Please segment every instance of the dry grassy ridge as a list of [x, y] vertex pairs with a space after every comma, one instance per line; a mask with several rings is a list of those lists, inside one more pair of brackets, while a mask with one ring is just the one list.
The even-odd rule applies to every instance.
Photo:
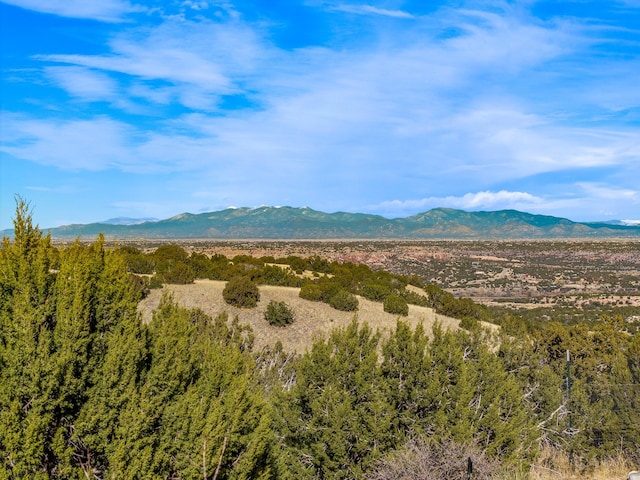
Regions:
[[[163, 289], [152, 290], [150, 294], [140, 302], [139, 309], [144, 321], [150, 321], [153, 311], [159, 304], [163, 292], [169, 292], [180, 306], [187, 308], [199, 308], [212, 317], [226, 311], [231, 319], [237, 316], [241, 324], [250, 325], [255, 335], [255, 348], [260, 349], [266, 346], [272, 346], [279, 340], [286, 351], [303, 353], [309, 349], [315, 340], [328, 337], [332, 330], [347, 326], [356, 315], [359, 322], [367, 323], [373, 331], [379, 330], [383, 336], [396, 328], [397, 319], [401, 318], [414, 328], [421, 322], [429, 335], [435, 322], [440, 322], [444, 329], [459, 329], [459, 320], [437, 314], [431, 308], [409, 305], [409, 317], [402, 317], [384, 312], [382, 303], [375, 302], [359, 297], [359, 312], [344, 312], [336, 310], [324, 303], [305, 300], [299, 297], [299, 288], [269, 286], [263, 285], [259, 287], [261, 297], [257, 307], [250, 309], [237, 308], [227, 304], [221, 295], [226, 281], [196, 280], [194, 284], [182, 285], [165, 285]], [[295, 316], [294, 323], [285, 327], [277, 327], [269, 325], [263, 316], [270, 300], [285, 302], [293, 311]]]

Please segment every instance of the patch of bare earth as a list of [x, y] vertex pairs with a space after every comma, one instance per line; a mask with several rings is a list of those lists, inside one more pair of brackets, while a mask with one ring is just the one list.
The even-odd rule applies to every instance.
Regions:
[[[366, 323], [374, 331], [379, 330], [382, 335], [386, 335], [395, 328], [398, 316], [384, 312], [382, 304], [359, 297], [359, 309], [357, 313], [338, 311], [323, 303], [309, 301], [299, 298], [299, 288], [267, 286], [260, 286], [260, 301], [257, 307], [250, 309], [242, 309], [228, 305], [223, 299], [222, 294], [226, 281], [197, 280], [193, 285], [167, 285], [161, 290], [152, 290], [150, 294], [140, 302], [139, 309], [144, 321], [150, 321], [153, 311], [159, 304], [163, 292], [170, 292], [178, 304], [186, 308], [199, 308], [212, 317], [226, 311], [230, 318], [238, 317], [240, 323], [251, 326], [255, 335], [255, 348], [260, 349], [265, 346], [274, 345], [279, 339], [286, 351], [302, 353], [308, 350], [316, 339], [327, 338], [333, 329], [346, 327], [356, 315], [359, 322]], [[409, 305], [409, 317], [400, 317], [414, 328], [421, 322], [429, 335], [435, 323], [439, 321], [444, 329], [458, 329], [459, 320], [437, 314], [430, 308]], [[294, 311], [295, 317], [294, 323], [285, 327], [275, 327], [268, 324], [264, 317], [265, 310], [271, 300], [285, 302]]]

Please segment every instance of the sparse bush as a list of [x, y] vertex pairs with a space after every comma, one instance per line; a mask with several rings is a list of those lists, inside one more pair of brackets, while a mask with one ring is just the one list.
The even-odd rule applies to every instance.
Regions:
[[238, 276], [229, 280], [223, 290], [223, 297], [226, 303], [237, 307], [246, 308], [252, 308], [256, 306], [260, 299], [260, 295], [258, 287], [246, 276]]
[[149, 284], [149, 280], [142, 276], [129, 273], [129, 280], [135, 292], [137, 299], [140, 300], [146, 297], [150, 292]]
[[306, 300], [313, 301], [321, 301], [322, 299], [323, 289], [319, 285], [312, 283], [305, 283], [301, 288], [299, 293], [299, 297]]
[[468, 458], [472, 461], [472, 479], [477, 480], [493, 480], [498, 479], [501, 472], [500, 464], [496, 461], [487, 458], [477, 446], [465, 444], [461, 445], [448, 440], [435, 444], [429, 444], [423, 441], [411, 441], [402, 449], [379, 461], [375, 469], [366, 476], [367, 480], [427, 480], [458, 479], [467, 478]]
[[469, 331], [477, 331], [480, 326], [480, 324], [478, 320], [474, 318], [469, 316], [465, 316], [460, 322], [459, 327]]
[[193, 283], [195, 276], [191, 268], [187, 264], [178, 262], [172, 265], [167, 265], [165, 270], [161, 273], [158, 274], [162, 279], [164, 283], [175, 284], [189, 284]]
[[294, 314], [291, 308], [284, 302], [277, 302], [272, 300], [268, 305], [264, 315], [266, 321], [273, 326], [285, 326], [294, 322]]
[[298, 277], [290, 270], [279, 266], [269, 265], [265, 265], [262, 269], [258, 278], [262, 284], [278, 286], [298, 286], [300, 282]]
[[405, 299], [400, 296], [391, 294], [387, 296], [384, 300], [383, 304], [383, 308], [385, 312], [404, 316], [408, 316], [409, 310], [408, 304]]
[[149, 278], [149, 282], [148, 285], [150, 289], [158, 289], [163, 287], [163, 285], [162, 280], [157, 276], [159, 275], [154, 275]]
[[390, 290], [388, 286], [379, 283], [367, 282], [361, 288], [359, 293], [365, 298], [377, 302], [381, 302], [390, 294]]
[[340, 290], [330, 298], [329, 303], [330, 306], [337, 310], [344, 311], [354, 311], [358, 309], [359, 304], [358, 300], [356, 296], [346, 290]]

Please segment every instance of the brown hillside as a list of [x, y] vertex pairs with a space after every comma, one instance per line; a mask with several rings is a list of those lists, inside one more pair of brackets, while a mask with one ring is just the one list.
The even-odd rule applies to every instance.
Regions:
[[[241, 309], [225, 304], [222, 294], [226, 281], [197, 280], [193, 285], [167, 285], [161, 290], [152, 290], [149, 296], [140, 302], [139, 309], [145, 321], [150, 320], [152, 311], [157, 307], [164, 291], [171, 292], [179, 305], [188, 308], [199, 308], [213, 317], [226, 311], [231, 318], [238, 316], [240, 323], [250, 325], [254, 331], [256, 349], [275, 344], [279, 339], [287, 351], [303, 353], [308, 349], [316, 338], [326, 338], [333, 329], [346, 326], [354, 317], [354, 313], [338, 311], [323, 303], [307, 301], [298, 297], [299, 288], [260, 286], [261, 300], [255, 309]], [[360, 307], [356, 315], [359, 321], [367, 323], [374, 331], [379, 330], [384, 334], [395, 327], [398, 316], [383, 312], [382, 304], [359, 297]], [[427, 333], [431, 332], [432, 327], [438, 320], [445, 329], [458, 329], [459, 320], [437, 314], [430, 308], [409, 305], [409, 316], [404, 319], [413, 327], [422, 322]], [[286, 302], [295, 313], [295, 323], [285, 327], [272, 327], [264, 319], [265, 308], [271, 300]]]

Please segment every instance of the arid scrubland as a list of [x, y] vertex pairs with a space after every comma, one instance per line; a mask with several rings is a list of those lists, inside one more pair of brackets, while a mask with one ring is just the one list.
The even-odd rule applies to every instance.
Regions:
[[[467, 459], [432, 454], [450, 446], [472, 453], [489, 478], [543, 480], [584, 478], [614, 480], [637, 465], [640, 434], [639, 405], [635, 392], [640, 380], [640, 337], [634, 329], [634, 306], [602, 302], [596, 310], [570, 300], [568, 294], [592, 302], [594, 294], [635, 296], [635, 244], [586, 244], [530, 242], [506, 244], [463, 242], [245, 242], [124, 245], [114, 249], [100, 237], [92, 243], [55, 246], [25, 219], [16, 242], [5, 241], [0, 252], [2, 306], [0, 314], [1, 407], [6, 428], [0, 431], [0, 448], [5, 476], [27, 477], [37, 471], [53, 479], [62, 468], [79, 476], [95, 470], [98, 476], [132, 477], [142, 470], [166, 477], [203, 477], [218, 469], [227, 477], [368, 479], [383, 471], [398, 471], [405, 460], [417, 461], [430, 475], [444, 468], [459, 472]], [[487, 307], [462, 296], [459, 289], [469, 283], [469, 268], [486, 273], [496, 263], [537, 279], [593, 273], [607, 279], [585, 293], [572, 283], [550, 291], [547, 298], [564, 298], [568, 306]], [[265, 313], [274, 301], [289, 306], [296, 319], [285, 326], [271, 326]], [[389, 313], [390, 297], [408, 305], [408, 313]], [[247, 292], [260, 296], [250, 307], [239, 308]], [[493, 321], [495, 336], [478, 327], [481, 321]], [[497, 293], [516, 306], [524, 300], [506, 296], [503, 284]], [[44, 436], [32, 435], [29, 425], [37, 425]]]
[[[354, 317], [366, 322], [372, 330], [387, 334], [395, 328], [398, 316], [384, 312], [381, 303], [359, 298], [358, 313], [339, 311], [323, 303], [309, 301], [299, 298], [299, 288], [264, 285], [260, 287], [261, 300], [256, 308], [248, 309], [235, 307], [224, 303], [222, 292], [226, 281], [196, 280], [194, 284], [184, 285], [167, 285], [162, 289], [154, 290], [140, 302], [139, 307], [146, 321], [150, 320], [152, 311], [159, 305], [163, 293], [170, 293], [178, 304], [186, 308], [197, 308], [214, 317], [222, 312], [226, 312], [233, 317], [237, 316], [240, 323], [250, 325], [255, 335], [255, 346], [259, 349], [280, 341], [286, 351], [302, 353], [308, 350], [315, 340], [328, 337], [333, 329], [346, 327]], [[414, 328], [421, 323], [429, 333], [436, 321], [444, 328], [458, 329], [459, 320], [437, 314], [431, 308], [409, 305], [409, 316], [404, 319]], [[266, 307], [271, 300], [286, 302], [292, 309], [295, 315], [295, 322], [285, 328], [268, 325], [264, 318]]]
[[[189, 241], [179, 242], [188, 252], [218, 253], [231, 258], [238, 255], [285, 257], [318, 255], [329, 260], [364, 264], [372, 268], [404, 275], [419, 275], [427, 283], [433, 283], [460, 297], [465, 297], [500, 310], [505, 308], [522, 312], [524, 316], [548, 319], [557, 318], [569, 323], [584, 320], [595, 321], [603, 314], [620, 314], [630, 322], [640, 324], [640, 241], [625, 239], [595, 240], [570, 240], [465, 241], [461, 240], [435, 241], [384, 240], [284, 241]], [[145, 245], [150, 252], [159, 243]]]

